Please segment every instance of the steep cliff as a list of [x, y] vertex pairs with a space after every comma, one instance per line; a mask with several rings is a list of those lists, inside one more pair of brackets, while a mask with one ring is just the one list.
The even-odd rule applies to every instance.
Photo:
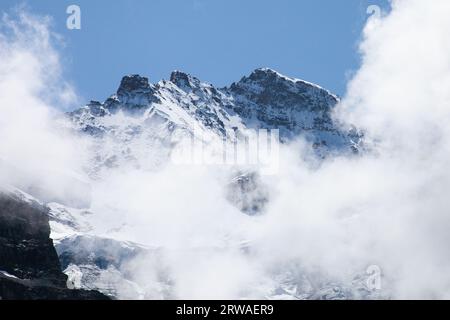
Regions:
[[54, 300], [63, 299], [106, 299], [105, 296], [95, 291], [69, 290], [66, 285], [67, 276], [62, 272], [56, 251], [50, 238], [50, 227], [46, 208], [35, 201], [23, 198], [13, 193], [0, 193], [0, 299], [50, 299]]

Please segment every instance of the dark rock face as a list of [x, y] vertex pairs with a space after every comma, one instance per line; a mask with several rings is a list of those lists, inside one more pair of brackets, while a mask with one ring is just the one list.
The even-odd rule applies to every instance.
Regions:
[[183, 72], [179, 71], [176, 71], [172, 72], [169, 80], [180, 88], [189, 91], [190, 89], [194, 89], [199, 87], [201, 82], [200, 81], [200, 80]]
[[[126, 109], [132, 112], [139, 112], [143, 108], [147, 107], [149, 103], [156, 102], [158, 101], [154, 94], [154, 89], [152, 85], [150, 85], [148, 78], [137, 75], [131, 75], [123, 77], [121, 81], [120, 87], [117, 91], [117, 97], [124, 105]], [[106, 105], [105, 103], [105, 108], [114, 113], [118, 110], [118, 105], [117, 101], [112, 98]]]
[[101, 269], [106, 269], [110, 266], [113, 266], [118, 269], [122, 268], [125, 263], [131, 260], [140, 254], [145, 254], [145, 249], [131, 243], [124, 243], [117, 241], [97, 237], [81, 236], [74, 236], [63, 239], [56, 247], [63, 270], [71, 264], [82, 265], [94, 265]]
[[98, 291], [76, 290], [71, 290], [62, 287], [54, 286], [45, 281], [26, 280], [14, 279], [0, 275], [0, 297], [4, 300], [107, 300], [109, 299]]
[[97, 292], [87, 292], [66, 289], [67, 276], [62, 273], [58, 257], [50, 237], [50, 228], [46, 209], [37, 203], [20, 199], [14, 195], [6, 194], [0, 194], [0, 298], [5, 299], [96, 299], [107, 298]]
[[38, 205], [32, 205], [28, 203], [20, 201], [6, 195], [0, 195], [0, 242], [1, 246], [0, 255], [0, 269], [23, 279], [37, 279], [44, 278], [57, 285], [65, 285], [66, 278], [60, 271], [57, 254], [53, 246], [53, 242], [49, 237], [50, 233], [50, 229], [47, 216]]
[[150, 86], [149, 81], [147, 77], [142, 77], [138, 75], [128, 75], [130, 76], [125, 76], [121, 81], [120, 88], [119, 86], [118, 93], [119, 95], [126, 92], [131, 92], [141, 90], [146, 90], [150, 89]]

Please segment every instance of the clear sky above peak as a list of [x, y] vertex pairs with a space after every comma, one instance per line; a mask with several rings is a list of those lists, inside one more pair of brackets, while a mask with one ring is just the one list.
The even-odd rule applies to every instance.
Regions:
[[[344, 93], [346, 83], [352, 72], [357, 69], [359, 60], [357, 46], [361, 31], [368, 16], [366, 12], [368, 6], [373, 4], [388, 8], [387, 0], [175, 0], [41, 0], [37, 1], [23, 1], [32, 13], [50, 15], [53, 19], [54, 30], [64, 37], [63, 57], [66, 76], [74, 85], [84, 102], [91, 100], [103, 100], [117, 89], [123, 75], [138, 74], [149, 77], [151, 82], [168, 79], [172, 70], [180, 70], [219, 87], [228, 85], [257, 68], [268, 67], [288, 76], [316, 83], [340, 96]], [[67, 30], [66, 25], [66, 8], [73, 3], [81, 7], [82, 30]], [[4, 13], [18, 4], [18, 0], [1, 0], [0, 9]]]

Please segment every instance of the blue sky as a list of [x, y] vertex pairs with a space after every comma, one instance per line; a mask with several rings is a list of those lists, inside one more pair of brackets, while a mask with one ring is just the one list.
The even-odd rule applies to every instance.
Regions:
[[[345, 85], [350, 75], [358, 66], [357, 43], [367, 17], [366, 8], [373, 3], [387, 9], [387, 0], [162, 0], [47, 0], [31, 1], [1, 0], [0, 9], [6, 11], [20, 3], [27, 4], [31, 12], [53, 16], [54, 30], [63, 36], [66, 44], [62, 52], [66, 76], [74, 85], [84, 101], [92, 100], [103, 100], [115, 91], [123, 74], [138, 73], [149, 77], [152, 82], [169, 78], [170, 72], [176, 69], [187, 72], [219, 87], [230, 84], [259, 67], [270, 67], [286, 75], [317, 83], [341, 96], [345, 91]], [[80, 5], [82, 13], [82, 30], [66, 30], [66, 7], [72, 4]]]

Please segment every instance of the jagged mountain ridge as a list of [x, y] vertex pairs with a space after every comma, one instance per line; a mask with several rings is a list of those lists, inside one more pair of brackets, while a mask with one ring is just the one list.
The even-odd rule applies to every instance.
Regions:
[[[97, 165], [102, 164], [110, 166], [134, 162], [139, 166], [145, 163], [153, 163], [163, 162], [173, 145], [183, 137], [195, 131], [233, 139], [247, 129], [279, 129], [281, 142], [289, 141], [299, 136], [306, 138], [322, 155], [331, 151], [356, 151], [362, 136], [355, 131], [344, 131], [332, 120], [332, 111], [339, 101], [338, 97], [318, 86], [305, 81], [286, 77], [271, 69], [263, 68], [254, 71], [248, 76], [224, 88], [217, 88], [181, 71], [173, 71], [169, 80], [162, 80], [152, 85], [147, 78], [137, 75], [131, 75], [123, 77], [117, 92], [103, 102], [92, 101], [87, 105], [68, 114], [77, 130], [98, 138], [102, 142], [96, 146], [97, 154]], [[142, 144], [148, 149], [160, 148], [159, 154], [150, 158], [142, 155]]]

